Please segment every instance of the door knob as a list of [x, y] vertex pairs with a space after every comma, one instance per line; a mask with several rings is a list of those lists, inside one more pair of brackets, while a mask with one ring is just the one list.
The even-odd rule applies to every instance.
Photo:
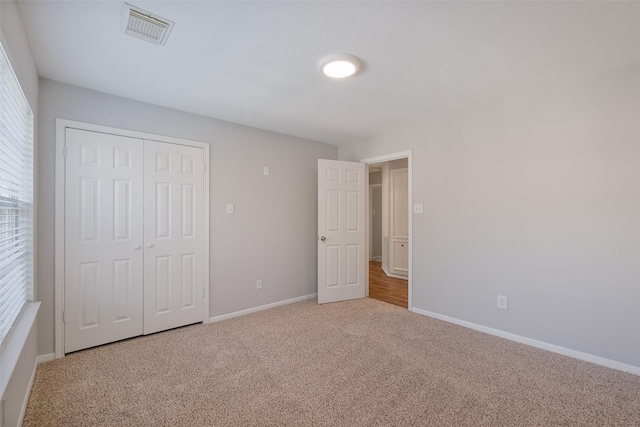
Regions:
[[138, 250], [142, 248], [141, 247], [140, 245], [136, 245], [135, 247], [134, 245], [134, 250]]
[[326, 237], [325, 236], [321, 236], [320, 239], [320, 240], [324, 242], [325, 240], [326, 242]]
[[149, 249], [154, 247], [154, 244], [149, 244], [148, 243], [147, 248], [149, 248]]

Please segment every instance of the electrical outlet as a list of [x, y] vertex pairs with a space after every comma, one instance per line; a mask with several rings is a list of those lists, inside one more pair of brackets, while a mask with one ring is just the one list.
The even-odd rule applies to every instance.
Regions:
[[256, 289], [262, 289], [262, 280], [260, 279], [256, 281]]
[[498, 295], [497, 298], [497, 307], [498, 309], [507, 310], [508, 308], [508, 301], [507, 296]]
[[234, 205], [232, 204], [227, 204], [227, 208], [226, 213], [230, 215], [233, 214], [234, 214]]
[[265, 167], [264, 166], [263, 171], [264, 176], [268, 176], [270, 175], [270, 171], [269, 167]]

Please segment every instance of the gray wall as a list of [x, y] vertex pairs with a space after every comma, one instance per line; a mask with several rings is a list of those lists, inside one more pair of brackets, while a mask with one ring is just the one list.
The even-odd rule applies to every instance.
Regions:
[[[347, 144], [340, 147], [340, 160], [356, 160], [413, 149], [413, 202], [425, 204], [425, 214], [413, 215], [413, 306], [422, 309], [640, 367], [640, 64], [573, 83], [531, 93], [510, 100], [384, 135], [363, 145]], [[496, 310], [496, 294], [509, 296], [509, 311]]]
[[[53, 282], [54, 256], [54, 174], [55, 118], [61, 118], [205, 142], [210, 144], [210, 242], [210, 316], [216, 316], [317, 292], [316, 242], [317, 226], [317, 158], [337, 159], [336, 146], [278, 134], [117, 97], [49, 80], [40, 80], [39, 146], [37, 152], [39, 161], [40, 213], [38, 220], [40, 257], [37, 267], [40, 273], [38, 292], [42, 304], [39, 327], [39, 352], [43, 354], [54, 352], [54, 286]], [[226, 215], [226, 203], [235, 204], [235, 215]], [[263, 289], [255, 290], [255, 281], [262, 278]], [[270, 176], [263, 176], [263, 166], [270, 166]]]
[[[2, 44], [7, 52], [12, 65], [33, 112], [37, 119], [38, 107], [38, 80], [37, 71], [20, 18], [15, 1], [0, 1], [0, 29], [2, 40]], [[37, 353], [37, 331], [35, 323], [20, 354], [18, 362], [9, 381], [4, 395], [5, 403], [5, 411], [3, 415], [7, 426], [16, 425], [18, 420], [28, 385], [35, 364]], [[36, 200], [35, 211], [39, 208]], [[35, 165], [36, 175], [38, 165]], [[37, 240], [35, 246], [37, 252]], [[36, 252], [35, 257], [39, 256]]]

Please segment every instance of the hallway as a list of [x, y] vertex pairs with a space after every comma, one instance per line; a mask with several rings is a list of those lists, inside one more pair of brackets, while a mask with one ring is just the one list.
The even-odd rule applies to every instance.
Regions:
[[369, 266], [369, 297], [403, 307], [408, 309], [408, 280], [393, 278], [386, 275], [382, 269], [382, 262], [370, 261]]

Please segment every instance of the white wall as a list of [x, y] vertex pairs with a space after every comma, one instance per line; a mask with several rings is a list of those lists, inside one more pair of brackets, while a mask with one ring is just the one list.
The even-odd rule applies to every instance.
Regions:
[[[381, 136], [363, 145], [347, 144], [340, 147], [340, 160], [355, 160], [413, 149], [413, 202], [424, 203], [426, 213], [413, 216], [413, 306], [422, 309], [640, 367], [640, 152], [640, 64], [565, 85], [522, 95], [521, 97]], [[509, 311], [496, 310], [496, 294], [509, 296]]]
[[[36, 66], [29, 47], [27, 39], [15, 1], [2, 0], [0, 4], [0, 34], [3, 46], [7, 52], [11, 63], [30, 106], [37, 119], [38, 113], [38, 78]], [[3, 417], [7, 426], [15, 425], [20, 417], [22, 406], [37, 356], [37, 334], [36, 323], [30, 331], [15, 368], [7, 386], [4, 396], [5, 404]], [[37, 163], [34, 167], [37, 175]], [[35, 210], [38, 207], [36, 202]]]
[[403, 159], [399, 159], [387, 162], [389, 166], [389, 170], [393, 170], [397, 169], [408, 168], [408, 159], [406, 158], [401, 158]]
[[378, 171], [374, 171], [369, 173], [369, 183], [370, 185], [377, 184], [382, 184], [382, 171], [380, 170]]
[[[205, 142], [210, 144], [211, 189], [210, 196], [211, 249], [210, 288], [210, 313], [212, 317], [271, 303], [315, 293], [317, 289], [317, 158], [337, 159], [337, 146], [330, 145], [278, 134], [117, 97], [49, 80], [40, 80], [40, 145], [37, 153], [40, 163], [40, 215], [38, 221], [40, 254], [38, 265], [40, 276], [38, 290], [42, 303], [39, 327], [39, 350], [42, 355], [54, 351], [53, 228], [55, 118], [62, 118], [114, 127]], [[235, 204], [235, 215], [226, 215], [226, 203]], [[255, 281], [262, 278], [263, 289], [255, 290]], [[263, 166], [270, 166], [270, 176], [263, 176]]]
[[377, 258], [381, 259], [382, 255], [382, 189], [381, 185], [376, 187], [371, 187], [371, 192], [370, 207], [374, 213], [371, 217], [371, 237], [370, 235], [372, 249], [370, 254], [371, 258]]
[[371, 187], [371, 193], [370, 208], [376, 215], [370, 215], [371, 227], [371, 249], [370, 258], [382, 258], [382, 186], [382, 170], [378, 171], [373, 171], [369, 173], [369, 185], [373, 185], [377, 184], [381, 187]]

